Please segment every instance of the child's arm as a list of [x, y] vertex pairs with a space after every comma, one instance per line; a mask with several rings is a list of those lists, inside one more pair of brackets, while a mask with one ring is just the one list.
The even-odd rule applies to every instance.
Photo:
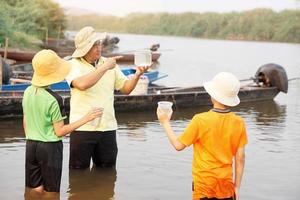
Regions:
[[95, 108], [83, 117], [80, 119], [72, 123], [68, 124], [65, 125], [63, 120], [56, 122], [53, 123], [54, 129], [55, 134], [59, 137], [66, 135], [71, 132], [78, 128], [84, 124], [98, 117], [101, 117], [103, 112], [102, 109], [96, 108]]
[[238, 200], [239, 198], [239, 191], [242, 179], [244, 169], [245, 161], [245, 152], [244, 148], [238, 148], [238, 150], [235, 156], [235, 192], [236, 198], [234, 199]]
[[179, 141], [172, 128], [170, 124], [170, 119], [172, 115], [169, 115], [169, 116], [162, 111], [158, 108], [157, 111], [157, 116], [160, 122], [164, 128], [168, 138], [173, 147], [178, 151], [179, 151], [183, 150], [186, 146]]

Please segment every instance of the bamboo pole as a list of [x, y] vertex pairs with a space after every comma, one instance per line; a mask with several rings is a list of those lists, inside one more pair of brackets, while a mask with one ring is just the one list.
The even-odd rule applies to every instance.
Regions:
[[3, 68], [2, 63], [3, 65], [1, 54], [0, 56], [0, 92], [2, 89], [2, 66]]
[[8, 37], [5, 38], [5, 42], [4, 55], [4, 59], [3, 57], [4, 61], [5, 61], [7, 57], [8, 41], [9, 40]]
[[62, 26], [59, 26], [57, 38], [56, 47], [59, 47], [60, 44], [59, 43], [60, 39], [61, 27]]
[[45, 30], [46, 28], [46, 32], [45, 35], [46, 33], [45, 38], [45, 43], [47, 47], [48, 45], [48, 28], [46, 26]]

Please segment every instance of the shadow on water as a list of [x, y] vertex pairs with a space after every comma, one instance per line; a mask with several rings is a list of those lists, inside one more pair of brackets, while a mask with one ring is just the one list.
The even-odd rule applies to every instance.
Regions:
[[93, 168], [86, 170], [69, 170], [69, 191], [68, 189], [69, 196], [68, 200], [82, 200], [86, 199], [86, 200], [90, 199], [91, 200], [95, 199], [108, 200], [113, 198], [117, 172], [115, 168], [108, 168], [106, 169], [93, 167]]

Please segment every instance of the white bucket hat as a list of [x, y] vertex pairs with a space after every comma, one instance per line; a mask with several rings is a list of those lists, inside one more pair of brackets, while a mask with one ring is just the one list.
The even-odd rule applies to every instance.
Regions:
[[76, 58], [85, 56], [89, 51], [92, 47], [96, 41], [100, 40], [101, 42], [106, 38], [107, 34], [105, 33], [100, 33], [100, 34], [95, 32], [94, 28], [93, 28], [89, 26], [83, 28], [76, 34], [75, 39], [75, 47], [76, 49], [72, 55], [72, 57]]
[[238, 79], [232, 74], [227, 72], [221, 72], [216, 75], [212, 80], [204, 83], [204, 87], [208, 94], [217, 101], [225, 105], [230, 106], [235, 106], [239, 104], [240, 102], [240, 98], [239, 100], [238, 94], [240, 87], [240, 83]]

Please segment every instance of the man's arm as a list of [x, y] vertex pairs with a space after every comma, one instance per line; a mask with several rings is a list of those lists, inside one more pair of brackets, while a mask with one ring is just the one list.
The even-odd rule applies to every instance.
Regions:
[[243, 148], [239, 148], [235, 156], [235, 190], [236, 200], [239, 200], [239, 191], [242, 179], [244, 169], [245, 161], [245, 149]]
[[137, 67], [136, 72], [133, 77], [132, 76], [129, 80], [125, 81], [124, 86], [120, 89], [121, 93], [126, 94], [130, 94], [134, 88], [135, 88], [140, 77], [143, 73], [147, 71], [149, 67]]
[[107, 58], [103, 64], [99, 66], [99, 64], [96, 69], [96, 70], [91, 72], [87, 74], [74, 79], [71, 84], [74, 88], [76, 88], [80, 90], [85, 90], [95, 85], [101, 78], [105, 73], [108, 70], [113, 69], [116, 65], [116, 60], [120, 58], [118, 57], [120, 56], [116, 57]]

